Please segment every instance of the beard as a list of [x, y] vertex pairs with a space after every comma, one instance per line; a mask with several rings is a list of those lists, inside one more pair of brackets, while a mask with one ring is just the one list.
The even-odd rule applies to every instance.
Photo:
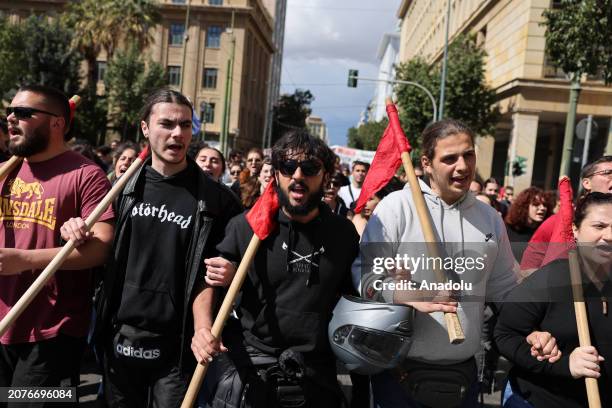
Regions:
[[[303, 216], [308, 214], [319, 205], [324, 194], [324, 190], [322, 185], [317, 191], [309, 193], [308, 188], [305, 184], [299, 182], [299, 184], [305, 191], [308, 194], [305, 202], [299, 205], [292, 205], [287, 191], [286, 193], [281, 187], [277, 185], [276, 189], [279, 199], [279, 203], [282, 208], [284, 208], [287, 213], [293, 216]], [[290, 192], [294, 186], [298, 184], [298, 183], [293, 183], [288, 189]]]
[[42, 124], [33, 130], [29, 136], [22, 133], [23, 139], [21, 143], [17, 144], [12, 141], [9, 141], [9, 152], [13, 155], [21, 157], [28, 157], [44, 151], [47, 147], [49, 142], [49, 133], [50, 135], [49, 123]]

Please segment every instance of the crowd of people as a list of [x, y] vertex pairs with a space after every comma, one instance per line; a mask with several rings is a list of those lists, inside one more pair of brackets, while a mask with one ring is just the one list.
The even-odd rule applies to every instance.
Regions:
[[[503, 407], [587, 407], [584, 378], [597, 378], [604, 407], [612, 404], [612, 375], [608, 357], [611, 328], [607, 308], [612, 267], [612, 155], [599, 158], [583, 168], [573, 224], [591, 330], [592, 346], [579, 345], [566, 254], [550, 245], [553, 227], [560, 222], [556, 192], [531, 187], [517, 193], [492, 178], [482, 182], [476, 178], [475, 134], [462, 122], [446, 118], [427, 127], [421, 136], [422, 154], [414, 168], [436, 236], [451, 261], [471, 254], [482, 258], [482, 267], [448, 273], [471, 287], [473, 292], [436, 290], [434, 295], [382, 287], [380, 283], [427, 282], [432, 271], [415, 265], [377, 270], [366, 253], [373, 246], [377, 257], [394, 258], [406, 253], [418, 258], [425, 238], [413, 195], [402, 172], [369, 198], [362, 212], [355, 211], [370, 165], [356, 160], [347, 168], [324, 142], [299, 129], [287, 132], [266, 155], [260, 148], [231, 152], [226, 159], [220, 150], [192, 138], [193, 107], [185, 95], [160, 88], [143, 101], [140, 126], [144, 144], [116, 140], [96, 149], [85, 141], [70, 141], [70, 109], [66, 96], [51, 87], [33, 85], [21, 87], [6, 109], [6, 121], [0, 121], [0, 154], [25, 158], [2, 182], [0, 213], [0, 318], [5, 316], [68, 239], [77, 247], [26, 310], [0, 338], [0, 387], [77, 385], [83, 350], [92, 346], [104, 377], [99, 400], [110, 407], [175, 407], [181, 404], [196, 364], [208, 364], [208, 372], [197, 401], [198, 407], [348, 407], [337, 380], [336, 357], [352, 355], [352, 407], [476, 407], [483, 388], [483, 362], [475, 357], [484, 350], [504, 356], [513, 366], [503, 386]], [[273, 182], [281, 209], [274, 216], [276, 227], [256, 251], [232, 314], [220, 339], [211, 334], [215, 315], [254, 234], [245, 214]], [[370, 328], [357, 309], [349, 318], [354, 334], [328, 335], [328, 326], [339, 299], [365, 305], [396, 304], [413, 315], [408, 328], [398, 322], [382, 330]], [[83, 222], [148, 144], [150, 155], [122, 189], [114, 202], [88, 231]], [[446, 313], [457, 314], [466, 338], [461, 344], [451, 344], [446, 333]], [[396, 339], [402, 338], [401, 355], [391, 355]], [[379, 363], [385, 357], [398, 359], [392, 366]], [[394, 334], [377, 346], [385, 330]]]

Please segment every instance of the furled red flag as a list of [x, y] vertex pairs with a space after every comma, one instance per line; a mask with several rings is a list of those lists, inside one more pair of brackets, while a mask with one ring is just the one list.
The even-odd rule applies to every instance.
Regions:
[[370, 168], [364, 181], [360, 195], [356, 205], [355, 212], [360, 213], [370, 197], [386, 185], [394, 175], [401, 163], [401, 153], [406, 152], [410, 152], [411, 147], [401, 127], [396, 106], [388, 103], [386, 108], [389, 119], [389, 123], [380, 141]]
[[542, 263], [544, 265], [556, 259], [563, 258], [567, 258], [567, 250], [574, 248], [575, 242], [572, 227], [574, 213], [573, 200], [573, 192], [570, 180], [567, 176], [563, 176], [559, 181], [558, 187], [560, 208], [558, 212], [560, 220], [554, 227], [546, 253]]
[[275, 229], [276, 225], [275, 220], [276, 214], [279, 209], [278, 197], [276, 191], [276, 183], [274, 178], [269, 183], [263, 194], [259, 198], [246, 216], [247, 221], [260, 240], [264, 240]]

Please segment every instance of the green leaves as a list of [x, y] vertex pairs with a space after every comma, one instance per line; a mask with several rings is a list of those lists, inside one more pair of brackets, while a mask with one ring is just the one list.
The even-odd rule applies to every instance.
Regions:
[[548, 55], [555, 66], [562, 69], [566, 73], [580, 76], [584, 74], [595, 75], [602, 71], [606, 85], [612, 81], [612, 0], [561, 0], [558, 8], [545, 10], [543, 14], [547, 28], [546, 35], [546, 48]]
[[[479, 135], [492, 135], [500, 113], [494, 105], [496, 101], [495, 91], [486, 84], [484, 62], [486, 55], [485, 51], [477, 47], [472, 36], [460, 36], [450, 44], [449, 48], [445, 94], [444, 117], [462, 120]], [[433, 119], [433, 110], [430, 100], [424, 92], [416, 87], [408, 85], [396, 85], [395, 90], [397, 97], [402, 125], [417, 153], [420, 146], [420, 141], [418, 137], [422, 131]], [[417, 58], [401, 64], [396, 68], [397, 79], [416, 82], [428, 88], [435, 98], [439, 98], [441, 66], [437, 65], [431, 66], [423, 59]]]
[[118, 125], [123, 139], [129, 136], [137, 136], [139, 127], [139, 110], [142, 102], [151, 91], [167, 84], [164, 68], [160, 64], [150, 61], [146, 65], [142, 58], [140, 50], [136, 44], [132, 44], [124, 51], [117, 52], [109, 64], [104, 78], [104, 82], [109, 105], [109, 117]]
[[367, 150], [376, 150], [379, 142], [388, 124], [388, 120], [386, 118], [379, 122], [367, 122], [357, 128], [353, 127], [348, 130], [348, 146], [353, 148]]
[[311, 113], [310, 105], [315, 98], [309, 90], [296, 89], [294, 93], [281, 95], [278, 102], [274, 107], [273, 116], [272, 145], [285, 134], [284, 133], [292, 129], [302, 129], [306, 127], [305, 120]]

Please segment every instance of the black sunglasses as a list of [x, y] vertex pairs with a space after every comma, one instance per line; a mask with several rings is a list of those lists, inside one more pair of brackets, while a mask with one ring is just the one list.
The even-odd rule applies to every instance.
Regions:
[[242, 172], [240, 171], [233, 171], [229, 173], [232, 175], [238, 175]]
[[294, 174], [298, 167], [301, 168], [303, 175], [309, 177], [317, 175], [320, 171], [323, 165], [318, 161], [313, 159], [309, 159], [302, 161], [290, 160], [284, 160], [279, 163], [279, 169], [278, 169], [283, 176], [291, 176]]
[[56, 117], [60, 116], [47, 111], [34, 108], [26, 107], [6, 107], [6, 116], [13, 114], [19, 119], [27, 119], [31, 118], [33, 114], [37, 113], [41, 113], [50, 115]]

